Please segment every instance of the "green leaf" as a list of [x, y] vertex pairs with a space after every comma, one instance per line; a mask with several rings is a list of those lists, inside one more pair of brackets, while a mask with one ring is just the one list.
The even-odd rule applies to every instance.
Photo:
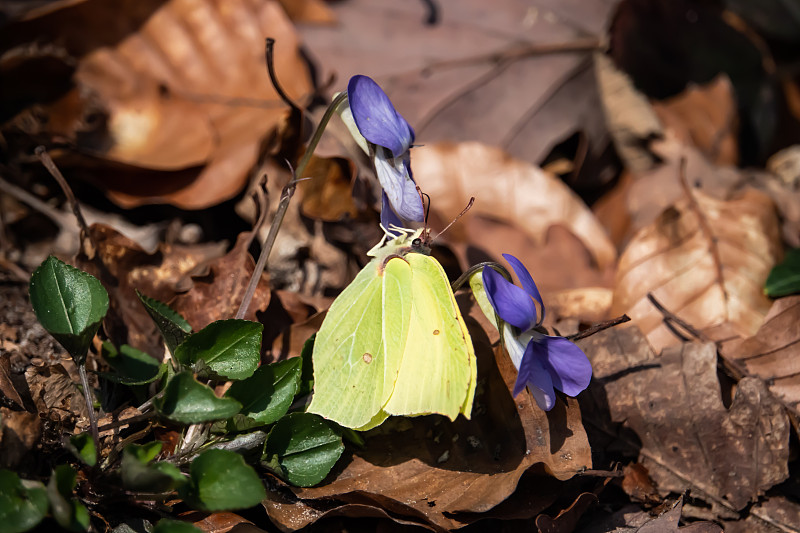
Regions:
[[160, 453], [162, 442], [153, 442], [143, 445], [130, 444], [124, 449], [121, 464], [121, 475], [124, 486], [129, 490], [153, 493], [169, 492], [187, 480], [175, 465], [165, 462], [160, 462], [153, 464], [148, 464]]
[[85, 464], [91, 467], [95, 466], [97, 459], [97, 452], [94, 441], [91, 434], [84, 432], [70, 437], [68, 448], [75, 456]]
[[181, 488], [180, 492], [185, 501], [195, 508], [205, 511], [217, 511], [243, 509], [257, 505], [267, 497], [262, 483], [254, 469], [245, 463], [244, 459], [237, 453], [219, 449], [213, 449], [200, 454], [192, 463], [190, 469], [190, 482]]
[[783, 262], [773, 267], [766, 281], [764, 291], [769, 297], [776, 298], [793, 294], [800, 293], [800, 248], [796, 248], [788, 251]]
[[312, 392], [314, 383], [313, 374], [313, 366], [312, 357], [316, 333], [315, 333], [304, 343], [300, 357], [302, 361], [302, 374], [300, 380], [300, 385], [297, 395], [304, 396], [309, 394]]
[[47, 493], [50, 503], [53, 516], [61, 527], [68, 530], [78, 532], [87, 531], [89, 527], [89, 516], [86, 507], [76, 499], [72, 497], [72, 492], [76, 482], [76, 472], [70, 465], [62, 464], [54, 469], [47, 487]]
[[46, 330], [61, 343], [80, 366], [84, 363], [88, 348], [108, 309], [109, 301], [107, 292], [96, 278], [61, 261], [51, 255], [36, 269], [31, 278], [29, 289], [31, 303], [39, 321]]
[[158, 522], [158, 524], [153, 528], [152, 533], [203, 533], [203, 531], [190, 523], [176, 520], [167, 519], [163, 519]]
[[158, 328], [170, 352], [174, 353], [177, 346], [181, 344], [191, 332], [192, 328], [186, 319], [178, 313], [162, 302], [148, 297], [141, 293], [137, 289], [136, 293], [147, 312]]
[[5, 533], [20, 533], [32, 529], [43, 519], [47, 512], [49, 505], [47, 495], [47, 491], [41, 483], [35, 482], [22, 482], [16, 473], [6, 470], [0, 470], [0, 523]]
[[266, 441], [262, 464], [280, 474], [289, 482], [298, 486], [311, 486], [320, 482], [325, 478], [342, 454], [344, 447], [341, 437], [327, 421], [320, 416], [308, 413], [291, 413], [275, 424]]
[[260, 359], [261, 337], [263, 327], [261, 323], [235, 319], [214, 322], [186, 339], [174, 352], [176, 358], [181, 364], [194, 365], [200, 377], [221, 377], [232, 380], [238, 380], [250, 377], [258, 367]]
[[218, 398], [211, 388], [195, 380], [190, 372], [182, 372], [174, 376], [166, 386], [163, 396], [154, 400], [154, 405], [159, 414], [172, 421], [185, 424], [190, 424], [229, 418], [239, 412], [242, 406], [238, 401], [227, 398]]
[[266, 425], [275, 422], [286, 413], [291, 405], [298, 388], [301, 371], [301, 362], [299, 358], [294, 358], [283, 361], [262, 366], [256, 370], [253, 376], [242, 381], [234, 382], [225, 395], [238, 401], [244, 406], [240, 412], [234, 419], [233, 424], [235, 430], [243, 430], [260, 425]]
[[150, 383], [161, 377], [166, 370], [166, 366], [148, 354], [128, 345], [122, 345], [119, 350], [109, 341], [103, 341], [101, 354], [106, 361], [117, 373], [104, 373], [103, 376], [112, 381], [126, 385], [141, 385]]

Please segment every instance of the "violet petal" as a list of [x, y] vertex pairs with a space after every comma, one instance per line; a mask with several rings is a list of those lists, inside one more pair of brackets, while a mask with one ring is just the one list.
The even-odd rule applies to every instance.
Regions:
[[424, 218], [424, 208], [417, 188], [406, 163], [403, 159], [393, 158], [386, 148], [376, 146], [375, 157], [375, 166], [378, 179], [391, 205], [395, 211], [402, 219], [421, 222]]
[[351, 78], [348, 85], [348, 101], [356, 124], [360, 132], [369, 142], [389, 149], [395, 157], [399, 157], [408, 150], [414, 139], [413, 131], [407, 122], [395, 109], [387, 95], [371, 78], [361, 75], [356, 75]]
[[530, 329], [536, 322], [536, 309], [533, 301], [526, 291], [506, 280], [501, 274], [490, 267], [484, 267], [483, 272], [483, 279], [487, 297], [495, 310], [502, 320], [524, 331]]
[[545, 311], [543, 300], [531, 275], [525, 266], [514, 256], [510, 254], [503, 254], [503, 257], [507, 260], [514, 270], [524, 290], [540, 304], [541, 308], [541, 315], [536, 325], [543, 323]]
[[549, 373], [542, 364], [546, 357], [546, 347], [532, 340], [528, 345], [522, 359], [513, 392], [515, 397], [527, 385], [536, 400], [539, 407], [545, 410], [550, 410], [553, 406], [555, 402], [555, 394], [551, 377]]
[[587, 388], [591, 380], [592, 374], [591, 364], [584, 352], [572, 342], [562, 337], [546, 336], [537, 343], [545, 347], [545, 359], [544, 364], [550, 372], [554, 387], [560, 390], [569, 396], [575, 396]]

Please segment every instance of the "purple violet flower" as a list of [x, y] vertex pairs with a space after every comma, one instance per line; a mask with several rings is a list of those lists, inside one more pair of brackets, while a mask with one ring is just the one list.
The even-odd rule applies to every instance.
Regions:
[[[410, 148], [414, 140], [414, 131], [403, 117], [397, 112], [386, 94], [371, 78], [363, 75], [356, 75], [351, 78], [348, 85], [349, 110], [358, 133], [371, 145], [371, 151], [350, 128], [356, 140], [367, 153], [373, 156], [376, 173], [383, 190], [383, 206], [388, 202], [395, 213], [387, 213], [382, 209], [382, 222], [386, 228], [397, 219], [397, 215], [404, 220], [421, 221], [425, 218], [423, 205], [410, 169]], [[343, 118], [347, 125], [350, 117], [343, 111]]]
[[[541, 296], [528, 270], [517, 258], [509, 254], [502, 255], [510, 263], [521, 283], [521, 288], [506, 280], [501, 274], [490, 267], [485, 267], [482, 272], [483, 282], [488, 299], [497, 314], [505, 323], [498, 328], [511, 358], [518, 370], [518, 375], [513, 391], [514, 397], [527, 386], [542, 409], [549, 410], [555, 405], [554, 387], [570, 396], [575, 396], [588, 387], [592, 374], [591, 365], [587, 357], [577, 345], [562, 337], [545, 335], [535, 330], [544, 320], [544, 308]], [[537, 321], [536, 300], [542, 309], [542, 315]]]

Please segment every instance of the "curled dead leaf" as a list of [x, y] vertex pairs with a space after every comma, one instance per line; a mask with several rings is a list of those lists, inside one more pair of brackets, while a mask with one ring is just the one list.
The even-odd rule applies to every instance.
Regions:
[[714, 344], [684, 344], [667, 348], [657, 357], [637, 327], [602, 331], [580, 343], [592, 363], [596, 377], [603, 388], [611, 419], [633, 430], [641, 440], [640, 461], [647, 469], [662, 495], [692, 488], [693, 494], [733, 510], [739, 510], [770, 488], [788, 477], [789, 438], [790, 424], [785, 411], [760, 379], [747, 377], [740, 381], [730, 407], [724, 406], [717, 374], [717, 354]]
[[664, 307], [698, 330], [708, 331], [714, 328], [749, 336], [755, 333], [769, 310], [770, 301], [763, 293], [763, 285], [770, 270], [781, 254], [778, 223], [772, 202], [762, 193], [749, 189], [729, 201], [717, 200], [700, 191], [687, 189], [683, 199], [661, 213], [657, 220], [637, 233], [620, 257], [611, 315], [628, 314], [647, 336], [655, 350], [680, 342], [664, 323], [662, 315], [646, 297], [651, 292]]
[[800, 296], [791, 296], [775, 300], [763, 324], [753, 336], [745, 339], [736, 339], [722, 344], [721, 353], [725, 358], [743, 366], [746, 373], [760, 378], [769, 384], [769, 390], [797, 415], [800, 415]]

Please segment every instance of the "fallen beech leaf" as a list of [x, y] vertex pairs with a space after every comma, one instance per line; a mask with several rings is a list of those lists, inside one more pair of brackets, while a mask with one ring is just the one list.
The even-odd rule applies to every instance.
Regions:
[[311, 24], [334, 24], [338, 21], [331, 8], [327, 6], [323, 0], [279, 0], [284, 9], [291, 20], [296, 23]]
[[3, 355], [0, 358], [0, 391], [4, 396], [4, 400], [16, 405], [19, 408], [24, 407], [25, 403], [19, 393], [11, 375], [11, 369], [10, 358]]
[[654, 156], [644, 145], [646, 140], [663, 136], [663, 127], [646, 96], [636, 89], [630, 77], [616, 66], [609, 56], [597, 52], [594, 57], [595, 61], [595, 69], [606, 121], [616, 149], [625, 164], [625, 168], [630, 172], [643, 172], [651, 169], [655, 162]]
[[685, 184], [689, 183], [691, 187], [719, 200], [727, 200], [746, 179], [742, 170], [728, 166], [717, 166], [710, 162], [697, 148], [683, 144], [674, 137], [671, 132], [667, 132], [665, 139], [651, 142], [650, 149], [663, 163], [647, 171], [635, 173], [626, 197], [627, 208], [631, 221], [630, 232], [636, 232], [653, 222], [663, 210], [686, 198]]
[[800, 504], [783, 496], [771, 496], [764, 501], [760, 502], [751, 509], [750, 514], [770, 524], [772, 524], [784, 531], [791, 531], [796, 528], [800, 522]]
[[511, 157], [502, 150], [474, 142], [458, 143], [437, 143], [414, 149], [412, 156], [415, 176], [422, 190], [434, 199], [433, 208], [445, 223], [455, 218], [466, 206], [471, 196], [477, 198], [468, 215], [473, 217], [478, 215], [505, 222], [515, 226], [538, 245], [544, 243], [548, 229], [554, 225], [561, 225], [575, 235], [590, 252], [601, 269], [613, 264], [616, 259], [616, 252], [605, 231], [588, 208], [562, 181], [531, 164]]
[[763, 283], [781, 253], [778, 225], [772, 202], [762, 193], [748, 189], [730, 201], [717, 200], [697, 190], [692, 190], [678, 203], [662, 212], [657, 220], [637, 233], [620, 257], [611, 315], [628, 314], [646, 335], [656, 351], [680, 341], [663, 322], [663, 317], [646, 296], [651, 292], [664, 307], [698, 330], [725, 329], [743, 336], [755, 334], [771, 304], [763, 293]]
[[[182, 315], [191, 325], [194, 331], [198, 331], [214, 321], [232, 318], [236, 315], [255, 267], [255, 262], [249, 252], [249, 247], [252, 242], [252, 232], [244, 232], [239, 235], [233, 248], [225, 256], [212, 260], [206, 264], [206, 273], [192, 276], [192, 287], [186, 292], [178, 295], [171, 303], [171, 307]], [[243, 319], [256, 321], [256, 313], [266, 309], [270, 301], [270, 288], [267, 274], [262, 273], [252, 300]]]
[[104, 266], [103, 271], [99, 269], [96, 261], [91, 261], [81, 255], [76, 259], [75, 266], [95, 276], [103, 282], [110, 295], [110, 310], [104, 321], [104, 329], [116, 344], [127, 344], [157, 357], [163, 352], [163, 342], [152, 320], [135, 294], [136, 289], [149, 297], [168, 303], [180, 292], [184, 290], [189, 273], [202, 263], [224, 254], [225, 243], [209, 243], [197, 245], [177, 245], [161, 244], [155, 253], [149, 254], [137, 244], [108, 226], [94, 223], [90, 228], [93, 240], [97, 244], [96, 257]]
[[678, 95], [667, 100], [654, 102], [652, 107], [666, 129], [673, 131], [678, 139], [685, 145], [694, 145], [711, 161], [719, 165], [735, 165], [738, 161], [738, 110], [733, 87], [728, 77], [723, 74], [703, 86], [691, 85]]
[[723, 343], [720, 350], [723, 357], [742, 365], [748, 375], [757, 376], [769, 384], [769, 390], [797, 415], [800, 415], [800, 296], [792, 296], [775, 300], [763, 323], [754, 336], [746, 339], [736, 339]]
[[[454, 529], [479, 519], [514, 492], [523, 474], [536, 464], [558, 479], [567, 479], [592, 463], [576, 400], [569, 398], [547, 413], [540, 410], [527, 390], [512, 400], [510, 393], [517, 372], [504, 352], [494, 356], [485, 335], [468, 319], [476, 347], [479, 382], [471, 421], [462, 417], [451, 423], [437, 416], [391, 419], [375, 430], [365, 433], [366, 447], [340, 459], [330, 482], [318, 487], [292, 489], [304, 505], [312, 507], [331, 498], [344, 503], [368, 503], [393, 514], [418, 520], [437, 530]], [[263, 503], [274, 520], [279, 520], [270, 510], [273, 505], [269, 500]], [[535, 517], [543, 508], [533, 507], [528, 509]]]
[[[268, 0], [250, 1], [240, 0], [177, 0], [115, 3], [101, 0], [90, 0], [48, 14], [31, 22], [37, 35], [65, 44], [67, 52], [79, 57], [73, 92], [83, 99], [82, 114], [102, 114], [102, 127], [88, 135], [74, 135], [74, 131], [66, 131], [80, 151], [108, 161], [163, 171], [185, 171], [176, 173], [144, 173], [133, 179], [131, 173], [104, 170], [99, 182], [116, 202], [126, 207], [165, 201], [186, 209], [200, 209], [229, 199], [242, 189], [257, 159], [261, 140], [282, 126], [288, 113], [269, 80], [264, 63], [264, 37], [274, 37], [276, 71], [284, 90], [296, 101], [303, 101], [311, 91], [310, 78], [299, 51], [295, 32], [279, 2]], [[51, 115], [71, 114], [61, 108], [75, 105], [70, 93], [48, 109]]]
[[581, 342], [581, 346], [592, 362], [596, 379], [602, 384], [612, 420], [623, 424], [634, 431], [641, 441], [640, 462], [646, 467], [661, 493], [682, 491], [692, 487], [693, 495], [738, 511], [771, 487], [787, 478], [790, 425], [785, 411], [760, 379], [747, 377], [739, 382], [731, 407], [723, 406], [717, 374], [717, 356], [714, 344], [685, 344], [666, 348], [659, 357], [653, 353], [637, 327], [603, 331]]
[[545, 515], [540, 515], [536, 520], [536, 525], [540, 533], [570, 533], [574, 531], [579, 519], [588, 509], [592, 505], [598, 502], [597, 496], [592, 493], [581, 493], [568, 508], [560, 512], [555, 518]]
[[4, 407], [0, 407], [0, 417], [2, 417], [2, 427], [0, 427], [0, 467], [18, 471], [23, 460], [39, 441], [42, 433], [42, 417], [37, 413], [31, 413], [23, 411], [13, 411]]
[[312, 157], [304, 175], [314, 178], [300, 182], [298, 189], [302, 196], [300, 209], [305, 216], [331, 222], [340, 220], [347, 214], [353, 219], [358, 214], [353, 199], [352, 191], [356, 168], [355, 164], [344, 158], [326, 158]]
[[493, 1], [490, 11], [481, 0], [448, 0], [432, 3], [354, 0], [333, 6], [340, 23], [334, 27], [303, 27], [300, 32], [325, 78], [332, 72], [342, 81], [357, 73], [373, 76], [416, 131], [421, 144], [444, 140], [475, 140], [502, 147], [515, 156], [539, 164], [552, 147], [580, 130], [589, 140], [589, 158], [601, 153], [609, 143], [594, 78], [590, 52], [599, 48], [600, 35], [604, 33], [609, 14], [615, 3], [609, 0], [575, 3], [541, 0], [532, 3], [515, 0]]

